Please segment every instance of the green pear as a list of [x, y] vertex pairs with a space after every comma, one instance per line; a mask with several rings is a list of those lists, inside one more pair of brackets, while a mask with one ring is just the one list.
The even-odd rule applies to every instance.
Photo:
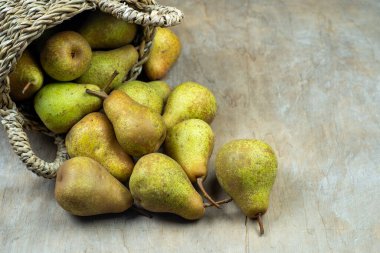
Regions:
[[28, 50], [25, 50], [21, 57], [17, 63], [16, 67], [13, 72], [9, 75], [10, 83], [10, 94], [12, 98], [16, 101], [20, 101], [25, 100], [31, 97], [40, 89], [43, 84], [43, 73], [42, 71]]
[[98, 86], [90, 84], [82, 85], [74, 83], [53, 83], [43, 86], [36, 95], [34, 99], [34, 107], [39, 117], [48, 129], [55, 133], [65, 133], [83, 117], [87, 114], [99, 110], [103, 101], [99, 98], [86, 93], [86, 89], [98, 91], [100, 90]]
[[80, 216], [88, 216], [109, 213], [118, 213], [123, 212], [132, 206], [133, 202], [132, 196], [126, 187], [115, 178], [103, 167], [93, 159], [85, 157], [75, 157], [63, 163], [58, 170], [57, 175], [55, 189], [55, 197], [59, 205], [69, 213]]
[[189, 180], [186, 174], [178, 163], [166, 155], [157, 153], [153, 153], [142, 157], [136, 164], [130, 179], [130, 187], [131, 193], [137, 204], [147, 210], [154, 212], [167, 212], [176, 214], [186, 219], [191, 220], [199, 219], [204, 216], [205, 209], [203, 205], [202, 197], [196, 191]]
[[116, 178], [123, 183], [126, 183], [132, 172], [134, 164], [131, 158], [125, 153], [120, 145], [117, 141], [111, 122], [108, 119], [103, 113], [98, 112], [94, 112], [87, 115], [71, 128], [71, 129], [66, 136], [66, 140], [65, 142], [68, 153], [71, 157], [84, 156], [89, 157], [100, 163], [105, 168]]
[[157, 93], [157, 92], [146, 83], [141, 81], [130, 81], [126, 83], [125, 83], [117, 88], [119, 90], [123, 91], [135, 101], [140, 104], [145, 106], [158, 113], [161, 114], [163, 107], [163, 100]]
[[53, 78], [59, 81], [70, 81], [75, 79], [82, 75], [88, 68], [90, 64], [92, 55], [91, 47], [85, 39], [78, 33], [71, 31], [63, 31], [65, 32], [60, 32], [50, 37], [46, 42], [41, 52], [40, 57], [41, 64], [46, 73]]
[[207, 174], [208, 161], [212, 153], [214, 144], [214, 134], [210, 126], [204, 121], [197, 119], [191, 119], [180, 122], [168, 131], [164, 146], [166, 154], [179, 163], [186, 173], [192, 183], [198, 183], [198, 185], [204, 195], [211, 203], [217, 207], [219, 206], [209, 195], [205, 190], [203, 184]]
[[259, 218], [261, 234], [263, 232], [261, 221], [261, 216], [268, 210], [270, 193], [276, 177], [277, 169], [277, 160], [273, 150], [269, 145], [259, 140], [245, 139], [247, 140], [234, 140], [222, 146], [217, 155], [216, 162], [216, 174], [218, 181], [223, 189], [229, 194], [246, 216], [250, 218]]
[[162, 79], [167, 73], [173, 65], [177, 60], [180, 54], [181, 50], [181, 43], [179, 39], [174, 32], [173, 32], [168, 28], [157, 28], [157, 30], [153, 40], [153, 43], [149, 57], [147, 61], [144, 65], [144, 70], [147, 77], [151, 80], [155, 80]]
[[148, 82], [148, 85], [154, 89], [158, 95], [162, 98], [164, 103], [166, 103], [168, 97], [171, 91], [171, 89], [169, 85], [164, 81], [150, 81], [152, 82]]
[[185, 82], [174, 88], [174, 89], [170, 94], [167, 101], [164, 112], [163, 117], [167, 128], [171, 128], [178, 123], [184, 120], [195, 118], [200, 119], [208, 123], [212, 122], [215, 116], [217, 109], [216, 99], [210, 90], [203, 86], [197, 83], [193, 82]]
[[103, 102], [104, 111], [112, 123], [118, 141], [127, 154], [137, 157], [157, 151], [163, 142], [166, 136], [166, 128], [161, 115], [136, 102], [124, 92], [119, 90], [114, 90]]
[[112, 90], [114, 88], [118, 87], [123, 83], [124, 79], [130, 70], [138, 60], [138, 54], [135, 48], [131, 45], [127, 45], [114, 50], [106, 51], [97, 51], [93, 52], [92, 60], [88, 69], [82, 76], [77, 79], [77, 83], [91, 83], [97, 85], [102, 89], [106, 85], [110, 77], [115, 70], [119, 72], [119, 74], [111, 83], [108, 88]]
[[134, 24], [125, 22], [124, 20], [118, 19], [111, 15], [100, 11], [95, 11], [97, 12], [92, 13], [87, 17], [78, 31], [89, 43], [92, 49], [114, 49], [119, 47], [124, 46], [132, 42], [135, 37], [137, 30], [137, 26]]

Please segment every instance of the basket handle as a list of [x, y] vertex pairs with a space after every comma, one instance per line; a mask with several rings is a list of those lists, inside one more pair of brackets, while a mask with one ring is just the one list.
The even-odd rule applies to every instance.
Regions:
[[177, 8], [155, 4], [155, 0], [90, 0], [91, 2], [95, 2], [101, 11], [111, 14], [120, 19], [122, 19], [128, 22], [133, 23], [144, 26], [151, 26], [168, 27], [177, 25], [181, 23], [184, 17], [183, 13], [179, 10]]
[[[7, 133], [11, 145], [14, 151], [26, 165], [29, 170], [42, 177], [50, 179], [54, 178], [59, 167], [68, 157], [63, 137], [53, 134], [47, 129], [34, 122], [27, 119], [20, 113], [19, 113], [15, 103], [10, 101], [9, 106], [7, 107], [0, 108], [0, 119]], [[39, 131], [52, 137], [56, 140], [54, 142], [57, 146], [57, 152], [55, 160], [49, 163], [40, 158], [33, 152], [27, 135], [24, 129], [30, 129]], [[6, 77], [4, 85], [5, 89], [9, 90], [9, 77]], [[7, 91], [5, 97], [10, 98]]]

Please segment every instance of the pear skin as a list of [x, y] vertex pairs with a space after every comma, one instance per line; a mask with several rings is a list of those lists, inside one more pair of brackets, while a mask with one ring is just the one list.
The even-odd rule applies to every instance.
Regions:
[[80, 77], [77, 80], [78, 83], [89, 83], [97, 85], [102, 89], [108, 82], [110, 77], [115, 70], [119, 73], [109, 86], [110, 90], [114, 89], [122, 84], [126, 76], [131, 69], [138, 60], [138, 54], [135, 48], [131, 45], [127, 45], [114, 50], [104, 51], [94, 51], [90, 65], [86, 72]]
[[195, 220], [203, 217], [205, 210], [201, 196], [196, 191], [189, 180], [186, 174], [178, 163], [166, 155], [157, 153], [153, 153], [142, 157], [136, 164], [130, 180], [130, 187], [131, 193], [137, 204], [147, 210], [154, 212], [167, 212], [176, 214], [188, 220]]
[[209, 195], [205, 190], [203, 183], [207, 175], [208, 162], [213, 150], [214, 142], [214, 134], [210, 126], [204, 121], [197, 119], [189, 119], [179, 123], [169, 130], [164, 145], [166, 154], [179, 163], [186, 173], [192, 183], [197, 183], [200, 189], [204, 195], [211, 203], [217, 207], [219, 206]]
[[164, 111], [163, 117], [166, 125], [168, 129], [180, 122], [189, 119], [200, 119], [208, 123], [212, 122], [215, 116], [217, 109], [216, 99], [210, 90], [203, 86], [197, 83], [193, 82], [186, 82], [177, 86], [170, 94], [167, 101]]
[[103, 103], [103, 107], [106, 114], [112, 123], [118, 141], [126, 153], [133, 156], [138, 157], [157, 151], [163, 142], [166, 136], [166, 127], [162, 118], [161, 115], [142, 105], [136, 102], [124, 92], [119, 90], [113, 90]]
[[269, 201], [270, 193], [276, 177], [277, 169], [277, 160], [273, 150], [270, 146], [262, 141], [246, 139], [247, 140], [234, 140], [222, 146], [217, 155], [216, 162], [216, 177], [221, 186], [232, 198], [240, 208], [245, 215], [250, 218], [260, 218], [266, 212], [269, 206]]
[[17, 63], [16, 67], [13, 72], [9, 75], [10, 81], [10, 96], [16, 101], [22, 101], [27, 99], [31, 97], [40, 89], [43, 84], [43, 73], [41, 69], [28, 50], [25, 50], [23, 54]]
[[96, 161], [86, 157], [75, 157], [63, 163], [58, 170], [57, 175], [55, 189], [55, 197], [60, 206], [67, 211], [72, 214], [80, 216], [88, 216], [109, 213], [118, 213], [123, 212], [133, 205], [133, 201], [132, 196], [126, 187], [115, 178], [103, 167]]
[[206, 178], [208, 161], [212, 153], [214, 144], [214, 134], [210, 126], [204, 121], [197, 119], [188, 119], [190, 120], [182, 121], [169, 130], [165, 142], [165, 150], [166, 154], [178, 162], [185, 171], [192, 183], [196, 182], [198, 178]]
[[150, 81], [152, 82], [148, 82], [148, 85], [154, 89], [158, 95], [162, 98], [164, 103], [166, 103], [168, 97], [171, 91], [171, 87], [164, 81]]
[[100, 98], [87, 94], [86, 89], [98, 91], [100, 90], [98, 86], [90, 84], [62, 83], [53, 83], [43, 86], [36, 95], [34, 99], [34, 107], [39, 117], [48, 129], [55, 133], [65, 133], [87, 114], [92, 112], [97, 111], [101, 108], [102, 102]]
[[94, 112], [87, 115], [71, 128], [71, 129], [66, 136], [66, 140], [65, 142], [68, 153], [72, 158], [74, 157], [83, 156], [91, 158], [98, 162], [105, 168], [116, 178], [122, 183], [126, 183], [132, 172], [134, 164], [131, 158], [123, 150], [119, 143], [118, 143], [111, 123], [103, 113], [98, 112]]
[[156, 80], [161, 79], [165, 76], [172, 66], [177, 60], [180, 54], [181, 50], [181, 43], [177, 35], [168, 28], [157, 28], [152, 47], [149, 57], [147, 61], [144, 65], [144, 70], [147, 77], [151, 80]]
[[91, 47], [85, 39], [78, 33], [71, 31], [65, 31], [52, 35], [46, 42], [40, 54], [41, 65], [47, 74], [56, 80], [61, 81], [71, 81], [82, 75], [88, 68], [90, 64], [92, 55]]
[[118, 87], [117, 89], [122, 91], [126, 93], [128, 95], [135, 101], [140, 104], [149, 108], [153, 111], [158, 113], [161, 114], [163, 107], [163, 101], [162, 97], [158, 94], [154, 88], [150, 87], [147, 83], [140, 81], [129, 81]]
[[137, 30], [137, 26], [132, 23], [128, 23], [109, 14], [99, 11], [90, 14], [79, 29], [78, 31], [89, 43], [92, 49], [113, 49], [121, 47], [126, 45], [132, 42], [135, 37]]

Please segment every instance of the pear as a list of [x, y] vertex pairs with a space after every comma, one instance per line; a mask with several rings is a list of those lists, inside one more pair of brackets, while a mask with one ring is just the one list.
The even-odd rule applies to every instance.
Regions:
[[125, 22], [124, 20], [118, 19], [111, 15], [100, 11], [95, 12], [90, 14], [79, 29], [78, 31], [90, 44], [91, 48], [96, 49], [114, 49], [119, 47], [124, 46], [132, 42], [135, 37], [137, 30], [137, 26], [134, 24]]
[[164, 103], [166, 103], [168, 97], [171, 91], [171, 89], [169, 85], [164, 81], [150, 81], [152, 82], [148, 82], [148, 85], [154, 89], [158, 95], [162, 98]]
[[197, 119], [189, 119], [179, 123], [169, 130], [164, 145], [165, 149], [165, 153], [179, 163], [186, 173], [192, 183], [196, 182], [204, 195], [211, 203], [217, 207], [219, 206], [209, 195], [204, 189], [203, 182], [207, 175], [207, 171], [208, 161], [212, 153], [214, 144], [214, 134], [210, 126], [204, 121]]
[[126, 187], [115, 178], [103, 167], [93, 159], [85, 157], [75, 157], [63, 163], [58, 170], [57, 175], [55, 189], [55, 197], [59, 205], [69, 213], [80, 216], [88, 216], [109, 213], [118, 213], [123, 212], [132, 206], [133, 202], [132, 196]]
[[41, 52], [40, 57], [41, 65], [47, 74], [56, 80], [61, 81], [71, 81], [82, 75], [88, 68], [90, 64], [92, 55], [91, 47], [85, 39], [78, 33], [71, 31], [63, 31], [51, 36], [46, 42]]
[[163, 142], [166, 136], [166, 128], [161, 115], [151, 110], [147, 107], [143, 106], [136, 102], [124, 92], [119, 90], [114, 90], [105, 99], [103, 103], [103, 107], [106, 114], [112, 123], [118, 141], [126, 153], [133, 156], [138, 157], [157, 151]]
[[122, 91], [124, 92], [132, 98], [136, 102], [149, 108], [153, 111], [158, 113], [161, 114], [163, 107], [163, 100], [161, 96], [156, 92], [154, 88], [150, 87], [151, 86], [146, 83], [141, 81], [129, 81], [118, 87], [117, 89]]
[[181, 50], [181, 43], [179, 39], [174, 32], [173, 32], [168, 28], [157, 28], [156, 34], [155, 34], [151, 51], [149, 57], [147, 61], [144, 65], [144, 70], [147, 77], [151, 80], [155, 80], [162, 79], [167, 73], [178, 58], [180, 54]]
[[65, 142], [68, 153], [71, 157], [84, 156], [89, 157], [100, 163], [105, 168], [116, 178], [123, 183], [126, 183], [130, 176], [134, 165], [132, 159], [123, 150], [119, 143], [118, 143], [111, 123], [103, 113], [98, 112], [94, 112], [87, 115], [71, 128], [71, 129], [66, 136], [66, 140]]
[[127, 45], [114, 50], [106, 51], [97, 51], [93, 52], [92, 60], [88, 69], [82, 76], [77, 79], [77, 83], [89, 83], [97, 85], [101, 88], [104, 88], [104, 85], [108, 82], [110, 76], [115, 70], [119, 72], [119, 74], [108, 87], [111, 90], [121, 85], [124, 79], [130, 70], [138, 60], [138, 54], [135, 48], [131, 45]]
[[20, 101], [28, 99], [32, 96], [40, 89], [43, 84], [43, 73], [42, 71], [28, 50], [25, 50], [21, 57], [17, 63], [16, 67], [13, 72], [9, 75], [10, 83], [10, 94], [12, 98], [16, 101]]
[[86, 93], [86, 88], [97, 91], [101, 89], [95, 85], [90, 84], [82, 85], [68, 82], [66, 83], [53, 83], [43, 86], [36, 95], [34, 99], [34, 107], [38, 115], [47, 128], [53, 132], [58, 134], [61, 133], [65, 133], [83, 117], [87, 114], [98, 110], [101, 108], [102, 100]]
[[174, 89], [170, 94], [167, 101], [164, 112], [163, 117], [167, 128], [171, 128], [178, 123], [184, 120], [195, 118], [200, 119], [208, 123], [212, 122], [215, 116], [217, 109], [216, 99], [210, 90], [203, 86], [197, 83], [193, 82], [185, 82], [174, 88]]
[[167, 212], [176, 214], [188, 220], [195, 220], [203, 217], [205, 210], [201, 196], [196, 191], [189, 180], [186, 174], [178, 163], [166, 155], [157, 153], [153, 153], [142, 157], [136, 164], [130, 179], [130, 187], [131, 193], [137, 204], [147, 210], [154, 212]]
[[218, 181], [223, 189], [229, 194], [246, 216], [250, 218], [257, 218], [260, 225], [260, 230], [261, 234], [264, 232], [262, 224], [261, 217], [267, 210], [269, 205], [269, 196], [275, 180], [277, 171], [277, 159], [271, 147], [262, 141], [250, 139], [244, 139], [242, 140], [234, 140], [222, 146], [217, 155], [216, 162], [216, 174]]

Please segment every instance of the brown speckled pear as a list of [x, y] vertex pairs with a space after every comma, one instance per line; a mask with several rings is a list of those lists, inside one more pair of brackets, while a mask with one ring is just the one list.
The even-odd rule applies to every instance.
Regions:
[[107, 91], [116, 88], [122, 84], [127, 74], [133, 66], [138, 60], [138, 54], [136, 49], [131, 45], [127, 45], [113, 50], [105, 51], [94, 51], [89, 67], [85, 73], [76, 80], [79, 83], [91, 83], [97, 85], [103, 89], [108, 82], [110, 77], [115, 70], [119, 73], [109, 86]]
[[93, 159], [85, 157], [76, 157], [67, 161], [58, 169], [55, 188], [55, 198], [61, 207], [72, 214], [80, 216], [88, 216], [109, 213], [118, 213], [123, 212], [133, 205], [133, 201], [132, 196], [126, 187], [115, 178], [103, 167]]
[[65, 142], [68, 153], [71, 157], [84, 156], [89, 157], [97, 161], [105, 168], [116, 178], [123, 183], [127, 182], [132, 172], [134, 164], [131, 158], [125, 153], [120, 145], [117, 141], [111, 122], [108, 119], [103, 113], [98, 112], [94, 112], [87, 115], [81, 120], [73, 126], [66, 136], [66, 140]]
[[261, 216], [267, 211], [269, 204], [269, 196], [275, 180], [277, 171], [277, 159], [271, 147], [262, 141], [258, 140], [246, 139], [248, 140], [234, 140], [222, 146], [217, 155], [216, 162], [216, 174], [218, 181], [222, 187], [232, 198], [241, 209], [244, 214], [250, 218], [258, 218], [261, 228], [262, 234], [263, 232], [261, 221]]
[[130, 155], [137, 157], [143, 156], [143, 155], [157, 151], [163, 142], [166, 136], [166, 127], [162, 118], [161, 115], [142, 105], [136, 102], [121, 90], [114, 90], [104, 101], [103, 106], [106, 114], [112, 123], [117, 139], [124, 151]]
[[137, 204], [147, 210], [154, 212], [167, 212], [176, 214], [186, 219], [191, 220], [199, 219], [204, 216], [205, 210], [201, 196], [197, 193], [180, 165], [172, 159], [164, 154], [154, 153], [142, 157], [136, 164], [130, 180], [130, 187], [131, 193]]
[[206, 198], [217, 207], [219, 206], [209, 195], [204, 189], [203, 182], [207, 176], [208, 162], [213, 150], [214, 142], [214, 134], [210, 126], [205, 122], [199, 119], [189, 119], [179, 123], [169, 130], [164, 145], [166, 154], [178, 162], [184, 170], [192, 183], [197, 183]]
[[21, 101], [27, 99], [31, 97], [40, 89], [43, 84], [43, 74], [42, 70], [32, 56], [28, 50], [26, 50], [21, 57], [17, 63], [15, 68], [9, 76], [10, 82], [10, 89], [11, 87], [10, 93], [11, 97], [16, 101]]
[[134, 101], [151, 109], [151, 110], [160, 114], [162, 113], [163, 105], [163, 99], [156, 91], [156, 90], [146, 83], [145, 82], [134, 80], [136, 81], [130, 81], [123, 84], [116, 89], [120, 90], [124, 92], [131, 97]]
[[85, 39], [79, 34], [73, 31], [64, 31], [56, 34], [49, 38], [45, 43], [40, 55], [41, 65], [47, 74], [56, 80], [61, 81], [71, 81], [82, 75], [88, 68], [90, 64], [92, 55], [91, 47]]
[[144, 70], [147, 77], [151, 80], [155, 80], [162, 79], [167, 73], [178, 58], [180, 54], [181, 50], [181, 43], [179, 39], [174, 32], [173, 32], [168, 28], [157, 28], [152, 47], [149, 57], [148, 61], [144, 65]]
[[100, 11], [95, 11], [97, 12], [92, 13], [86, 18], [81, 26], [78, 31], [90, 44], [91, 48], [96, 49], [114, 49], [119, 47], [124, 46], [132, 42], [135, 36], [137, 31], [137, 27], [135, 24], [129, 23], [121, 19], [118, 19], [111, 15]]
[[186, 82], [177, 86], [170, 94], [167, 101], [164, 112], [163, 117], [167, 128], [170, 128], [182, 121], [189, 119], [200, 119], [208, 123], [212, 122], [215, 116], [217, 109], [217, 105], [216, 100], [214, 96], [210, 90], [203, 86], [197, 83], [193, 82]]

